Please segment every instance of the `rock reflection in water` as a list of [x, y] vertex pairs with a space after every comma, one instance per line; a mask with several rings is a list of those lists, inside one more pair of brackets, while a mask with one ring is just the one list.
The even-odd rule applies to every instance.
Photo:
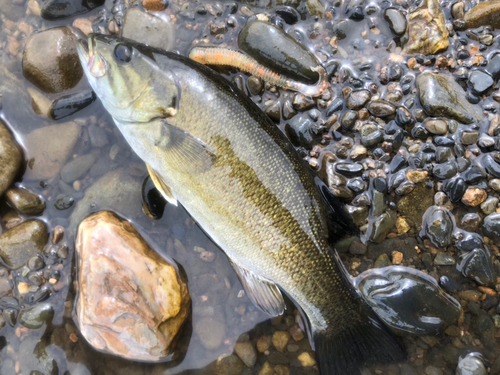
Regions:
[[391, 266], [378, 269], [372, 269], [364, 272], [354, 279], [354, 284], [358, 287], [361, 294], [366, 301], [386, 324], [397, 332], [403, 334], [415, 334], [424, 335], [437, 334], [458, 319], [461, 309], [459, 302], [444, 292], [433, 278], [418, 270], [400, 266]]

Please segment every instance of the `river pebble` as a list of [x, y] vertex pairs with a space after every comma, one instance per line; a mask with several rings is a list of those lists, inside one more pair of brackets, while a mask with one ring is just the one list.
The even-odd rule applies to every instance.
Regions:
[[9, 268], [16, 269], [22, 267], [31, 257], [41, 253], [48, 240], [49, 236], [47, 228], [44, 222], [37, 220], [28, 220], [3, 233], [0, 237], [0, 255], [3, 261]]
[[22, 188], [11, 188], [5, 193], [6, 199], [10, 206], [12, 207], [21, 214], [26, 215], [34, 215], [34, 216], [42, 214], [46, 206], [44, 201], [36, 194], [26, 189]]
[[170, 23], [161, 18], [155, 16], [149, 13], [141, 11], [139, 8], [132, 8], [126, 13], [123, 28], [123, 37], [138, 41], [153, 47], [155, 47], [169, 51], [173, 48], [175, 39], [175, 27]]
[[[83, 75], [83, 71], [78, 58], [76, 50], [76, 38], [68, 27], [57, 27], [34, 34], [27, 40], [23, 56], [23, 74], [25, 78], [46, 93], [57, 93], [72, 88], [79, 82]], [[52, 51], [48, 55], [47, 51]]]
[[0, 197], [13, 182], [20, 167], [23, 159], [22, 152], [20, 147], [15, 140], [12, 134], [3, 121], [0, 119]]

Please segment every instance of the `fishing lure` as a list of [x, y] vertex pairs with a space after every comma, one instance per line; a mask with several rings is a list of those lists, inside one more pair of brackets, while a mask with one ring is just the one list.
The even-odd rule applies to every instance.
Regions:
[[249, 73], [264, 80], [265, 81], [280, 87], [300, 92], [311, 97], [316, 97], [322, 94], [330, 85], [328, 79], [326, 70], [320, 65], [312, 69], [318, 73], [319, 77], [317, 84], [313, 85], [305, 84], [288, 78], [264, 66], [251, 57], [239, 51], [227, 48], [213, 47], [194, 47], [190, 52], [189, 57], [195, 61], [205, 65], [218, 65], [235, 67], [242, 71]]

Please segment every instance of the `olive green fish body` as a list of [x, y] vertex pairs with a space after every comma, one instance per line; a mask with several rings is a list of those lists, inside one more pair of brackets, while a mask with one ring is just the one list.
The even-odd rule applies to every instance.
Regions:
[[[156, 184], [172, 202], [179, 201], [212, 239], [223, 249], [233, 263], [248, 294], [257, 305], [272, 314], [280, 314], [284, 306], [278, 287], [293, 299], [309, 320], [322, 374], [346, 375], [359, 373], [359, 364], [369, 359], [388, 361], [401, 358], [404, 352], [355, 293], [337, 264], [330, 248], [332, 211], [337, 213], [338, 226], [349, 228], [347, 217], [324, 184], [318, 183], [287, 139], [250, 99], [208, 68], [173, 53], [163, 52], [112, 37], [94, 36], [89, 37], [89, 53], [80, 44], [78, 51], [88, 79], [127, 141], [140, 158], [146, 162]], [[383, 345], [388, 346], [389, 353], [380, 352]]]

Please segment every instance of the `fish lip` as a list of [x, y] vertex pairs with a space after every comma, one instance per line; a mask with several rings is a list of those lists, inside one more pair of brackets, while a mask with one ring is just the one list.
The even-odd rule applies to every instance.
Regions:
[[85, 70], [89, 73], [95, 78], [99, 78], [103, 77], [106, 73], [108, 64], [101, 54], [95, 52], [95, 39], [96, 35], [90, 34], [87, 40], [81, 39], [77, 40], [77, 52], [82, 63], [85, 62]]
[[89, 45], [87, 41], [83, 39], [79, 39], [76, 44], [77, 52], [82, 62], [85, 61], [88, 66], [90, 58], [90, 54]]

